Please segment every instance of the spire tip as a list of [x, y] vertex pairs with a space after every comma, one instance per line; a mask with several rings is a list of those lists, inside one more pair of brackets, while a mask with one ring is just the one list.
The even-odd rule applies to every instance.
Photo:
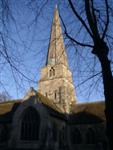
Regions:
[[55, 8], [56, 10], [58, 7], [56, 3]]

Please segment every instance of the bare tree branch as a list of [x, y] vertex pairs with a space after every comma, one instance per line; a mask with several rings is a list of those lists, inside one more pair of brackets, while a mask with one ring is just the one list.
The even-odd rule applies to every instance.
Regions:
[[107, 31], [109, 23], [109, 9], [108, 0], [105, 0], [106, 12], [106, 18], [107, 18], [105, 27], [102, 37], [103, 40], [105, 37], [105, 35]]
[[78, 41], [70, 35], [69, 36], [69, 32], [68, 32], [65, 24], [61, 16], [62, 15], [59, 15], [62, 22], [63, 26], [65, 30], [64, 31], [65, 35], [72, 41], [76, 43], [76, 44], [81, 46], [84, 47], [86, 46], [87, 47], [93, 48], [93, 46], [85, 43], [82, 43]]
[[69, 3], [72, 10], [75, 15], [85, 28], [91, 37], [93, 37], [93, 36], [88, 27], [80, 15], [79, 15], [74, 7], [74, 6], [71, 0], [68, 0]]

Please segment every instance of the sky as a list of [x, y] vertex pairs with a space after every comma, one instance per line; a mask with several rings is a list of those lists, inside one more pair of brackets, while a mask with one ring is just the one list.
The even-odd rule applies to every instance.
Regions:
[[[58, 4], [58, 9], [60, 14], [63, 18], [67, 26], [68, 31], [75, 37], [81, 41], [86, 40], [84, 41], [93, 42], [89, 38], [85, 31], [79, 32], [80, 25], [78, 20], [72, 16], [71, 12], [66, 4], [64, 0], [61, 4], [54, 0], [49, 2], [45, 4], [43, 8], [40, 7], [44, 1], [33, 1], [30, 5], [30, 1], [18, 0], [11, 0], [10, 8], [13, 16], [15, 20], [9, 19], [7, 24], [8, 28], [8, 38], [6, 38], [6, 42], [9, 56], [11, 57], [12, 61], [21, 73], [13, 71], [6, 61], [4, 65], [1, 65], [0, 80], [4, 84], [0, 86], [0, 92], [6, 90], [13, 99], [18, 99], [23, 98], [26, 93], [30, 87], [34, 87], [37, 91], [38, 86], [38, 82], [40, 78], [40, 73], [41, 69], [45, 64], [47, 56], [48, 47], [51, 29], [53, 16], [54, 11], [56, 3]], [[100, 65], [96, 57], [92, 54], [90, 49], [85, 49], [82, 47], [78, 47], [72, 44], [64, 35], [64, 39], [66, 50], [68, 56], [69, 66], [73, 76], [73, 81], [78, 102], [87, 102], [104, 100], [103, 91], [102, 80], [100, 75], [95, 78], [89, 78], [93, 75], [101, 71]], [[22, 77], [22, 72], [26, 77]], [[64, 31], [63, 25], [62, 30]]]

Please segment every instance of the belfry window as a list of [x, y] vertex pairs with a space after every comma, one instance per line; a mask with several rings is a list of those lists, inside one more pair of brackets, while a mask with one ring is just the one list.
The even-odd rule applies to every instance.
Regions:
[[52, 66], [49, 72], [49, 75], [50, 77], [55, 76], [55, 70]]
[[39, 129], [40, 123], [40, 119], [39, 115], [35, 109], [31, 107], [29, 107], [25, 110], [24, 115], [22, 119], [21, 128], [21, 140], [38, 140], [39, 136]]
[[51, 78], [52, 74], [52, 70], [50, 68], [50, 74], [49, 74]]

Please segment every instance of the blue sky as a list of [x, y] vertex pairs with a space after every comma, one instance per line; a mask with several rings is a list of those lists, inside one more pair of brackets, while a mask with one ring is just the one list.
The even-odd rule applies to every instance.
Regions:
[[[10, 39], [7, 38], [6, 42], [8, 47], [8, 52], [16, 66], [21, 72], [25, 74], [25, 76], [34, 81], [34, 82], [28, 80], [16, 72], [12, 72], [10, 66], [6, 63], [3, 67], [0, 73], [0, 78], [4, 85], [0, 87], [0, 91], [4, 91], [6, 89], [13, 99], [22, 98], [31, 86], [37, 89], [38, 85], [38, 81], [40, 78], [40, 72], [41, 68], [45, 65], [47, 54], [49, 41], [52, 22], [53, 14], [56, 3], [58, 3], [59, 7], [59, 11], [67, 25], [67, 27], [72, 34], [72, 35], [77, 37], [81, 41], [85, 39], [87, 42], [90, 38], [84, 32], [77, 34], [73, 34], [79, 29], [79, 23], [77, 19], [74, 19], [71, 14], [67, 5], [65, 7], [65, 0], [61, 3], [54, 1], [49, 2], [40, 13], [39, 11], [40, 3], [44, 1], [38, 1], [37, 4], [35, 3], [28, 7], [27, 1], [19, 0], [12, 0], [11, 9], [12, 7], [12, 13], [15, 19], [15, 23], [11, 20], [9, 20], [8, 27]], [[71, 70], [73, 74], [73, 80], [78, 101], [79, 102], [88, 102], [100, 100], [104, 100], [102, 83], [101, 76], [97, 76], [96, 78], [91, 79], [86, 82], [83, 82], [88, 78], [97, 73], [101, 70], [98, 60], [91, 53], [90, 49], [84, 49], [81, 47], [76, 47], [71, 44], [64, 34], [64, 39], [66, 47], [66, 51], [68, 56], [69, 64]], [[36, 13], [38, 14], [36, 18]], [[73, 21], [74, 20], [74, 24]]]

